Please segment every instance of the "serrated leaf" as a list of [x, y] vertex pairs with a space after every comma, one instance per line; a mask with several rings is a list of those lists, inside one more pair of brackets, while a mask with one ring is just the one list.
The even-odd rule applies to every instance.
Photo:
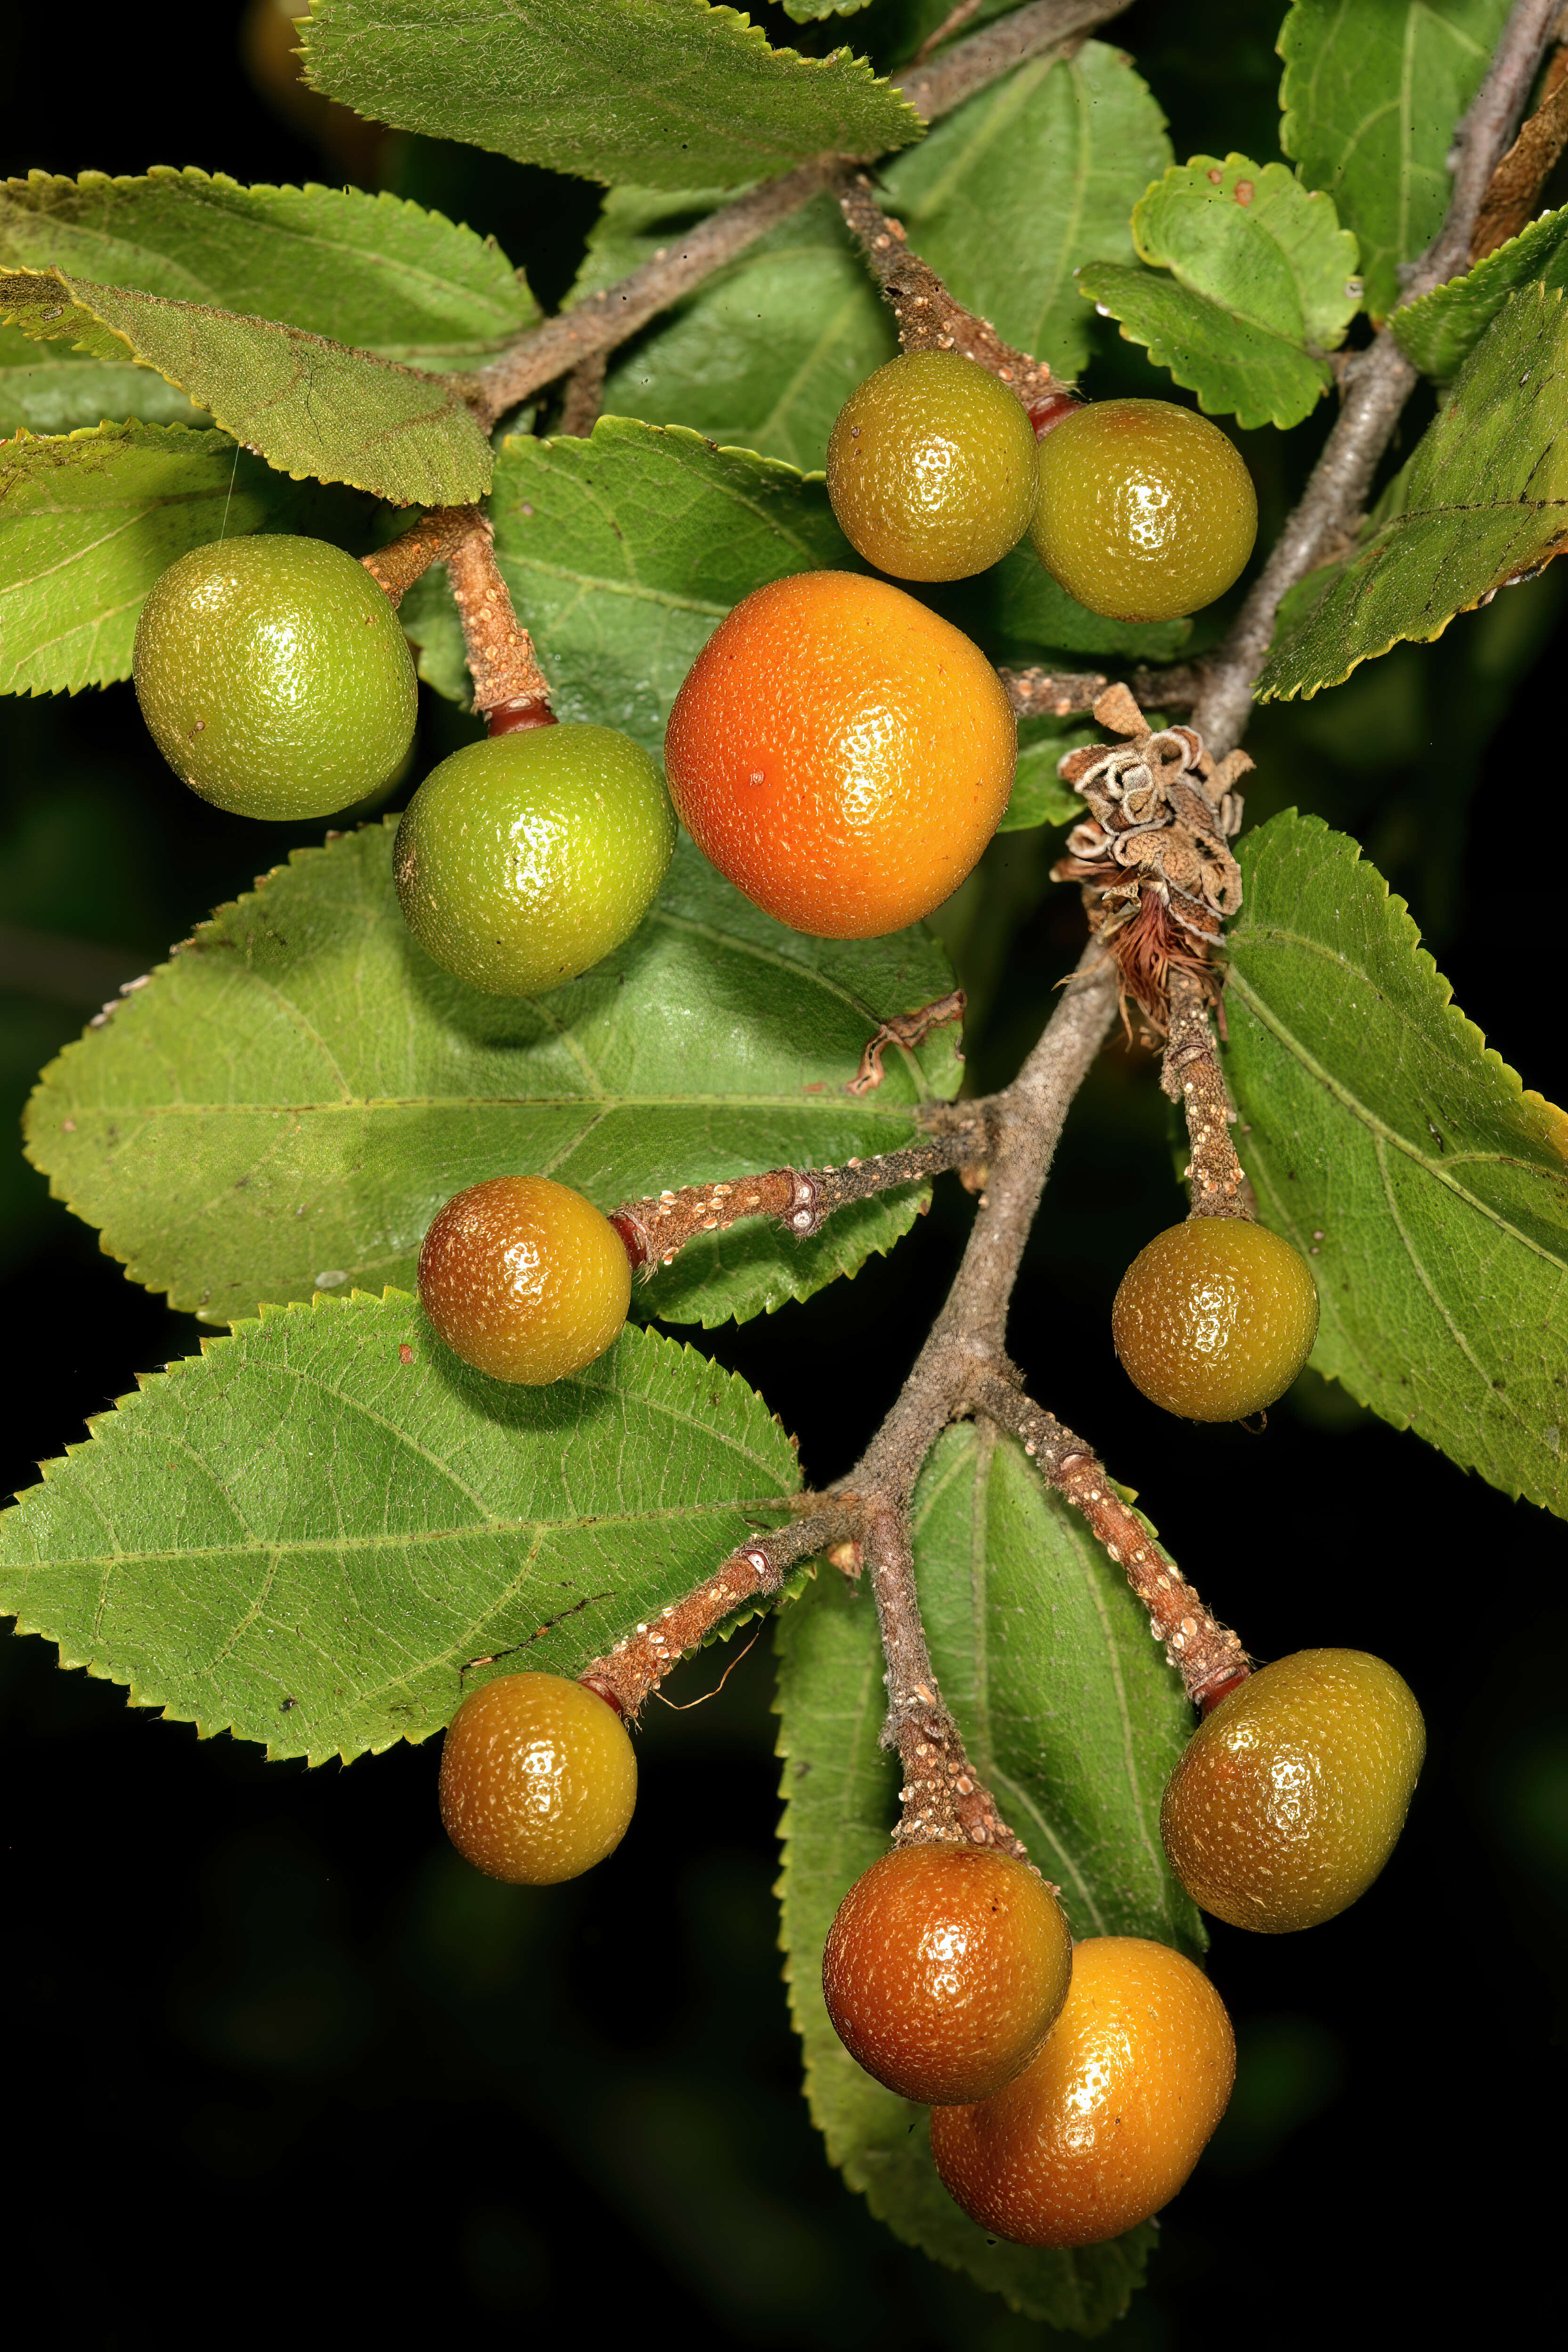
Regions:
[[136, 621], [146, 595], [165, 566], [194, 546], [260, 530], [343, 529], [350, 502], [346, 495], [296, 484], [247, 455], [224, 433], [134, 422], [94, 426], [57, 439], [21, 436], [0, 445], [0, 692], [67, 692], [130, 677]]
[[0, 439], [25, 431], [37, 435], [62, 435], [108, 420], [140, 419], [148, 423], [201, 423], [201, 413], [183, 391], [132, 362], [104, 362], [59, 343], [40, 343], [16, 328], [0, 326]]
[[1171, 159], [1161, 110], [1123, 53], [1089, 41], [1070, 59], [1047, 55], [1029, 61], [938, 123], [918, 149], [899, 159], [884, 174], [888, 205], [906, 225], [910, 243], [967, 306], [990, 320], [1005, 341], [1048, 361], [1058, 374], [1071, 376], [1088, 358], [1089, 320], [1076, 295], [1074, 271], [1089, 258], [1132, 257], [1127, 216], [1141, 192]]
[[1268, 1223], [1310, 1255], [1322, 1305], [1313, 1365], [1395, 1426], [1408, 1427], [1500, 1488], [1568, 1516], [1568, 1118], [1522, 1084], [1456, 1006], [1407, 910], [1349, 838], [1292, 811], [1270, 820], [1237, 845], [1247, 886], [1242, 913], [1231, 929], [1226, 1068], [1243, 1121], [1240, 1147]]
[[1537, 286], [1509, 299], [1456, 379], [1452, 394], [1385, 494], [1351, 557], [1299, 584], [1281, 618], [1273, 651], [1256, 689], [1260, 699], [1312, 695], [1400, 640], [1425, 642], [1441, 635], [1454, 616], [1553, 553], [1568, 535], [1568, 316], [1562, 289]]
[[471, 365], [536, 320], [538, 306], [495, 242], [393, 194], [321, 186], [245, 186], [226, 175], [155, 166], [145, 176], [113, 178], [93, 172], [73, 180], [37, 172], [0, 185], [0, 268], [58, 268], [68, 278], [135, 288], [143, 293], [277, 320], [428, 370]]
[[921, 119], [864, 61], [843, 50], [819, 60], [770, 47], [763, 32], [734, 10], [699, 0], [569, 0], [569, 5], [494, 6], [491, 0], [318, 0], [303, 29], [306, 81], [313, 88], [395, 128], [458, 140], [588, 179], [679, 188], [699, 176], [730, 187], [780, 173], [824, 150], [870, 158], [920, 137]]
[[1233, 152], [1223, 161], [1202, 155], [1167, 172], [1142, 198], [1131, 218], [1142, 269], [1097, 261], [1079, 272], [1079, 291], [1121, 320], [1124, 339], [1147, 344], [1151, 357], [1197, 395], [1208, 414], [1235, 414], [1243, 428], [1293, 425], [1306, 416], [1334, 379], [1324, 353], [1339, 344], [1360, 300], [1355, 239], [1339, 227], [1331, 199], [1304, 190], [1283, 164], [1260, 167]]
[[1309, 186], [1327, 192], [1359, 244], [1367, 307], [1377, 319], [1392, 310], [1400, 293], [1398, 266], [1416, 258], [1440, 230], [1453, 184], [1447, 164], [1455, 127], [1480, 87], [1512, 0], [1293, 0], [1278, 44], [1283, 60], [1281, 143]]
[[0, 318], [45, 341], [69, 341], [99, 358], [121, 361], [127, 353], [182, 388], [226, 430], [273, 467], [295, 478], [341, 481], [396, 503], [466, 503], [482, 497], [490, 481], [490, 446], [471, 412], [449, 383], [290, 326], [78, 279], [52, 270], [0, 275]]
[[[821, 468], [833, 420], [856, 385], [898, 350], [896, 331], [830, 196], [824, 195], [791, 215], [618, 354], [606, 381], [605, 404], [611, 412], [695, 428], [720, 445], [742, 446], [807, 469]], [[721, 198], [721, 191], [669, 192], [622, 187], [608, 194], [573, 299], [607, 286], [673, 243]]]
[[[1016, 1443], [973, 1424], [946, 1432], [923, 1471], [915, 1503], [917, 1575], [934, 1665], [977, 1767], [1040, 1869], [1058, 1882], [1075, 1934], [1131, 1933], [1201, 1951], [1197, 1915], [1169, 1876], [1156, 1827], [1161, 1789], [1192, 1730], [1192, 1713], [1123, 1579], [1072, 1515], [1048, 1493]], [[833, 1913], [852, 1882], [884, 1849], [897, 1812], [897, 1766], [878, 1742], [887, 1700], [872, 1597], [824, 1572], [810, 1593], [777, 1624], [784, 1857], [782, 1935], [793, 2015], [804, 2043], [807, 2095], [831, 2159], [895, 2232], [1052, 2326], [1095, 2333], [1124, 2308], [1153, 2237], [1146, 2227], [1108, 2245], [1073, 2253], [1035, 2252], [988, 2238], [950, 2201], [935, 2176], [921, 2111], [877, 2084], [850, 2060], [828, 2022], [820, 1986], [821, 1956]]]
[[[44, 1074], [28, 1118], [31, 1156], [136, 1278], [216, 1322], [323, 1289], [411, 1283], [424, 1230], [445, 1198], [480, 1177], [514, 1171], [552, 1174], [606, 1208], [663, 1189], [787, 1164], [837, 1164], [914, 1141], [913, 1101], [956, 1091], [960, 1072], [949, 1030], [913, 1054], [890, 1054], [882, 1087], [859, 1100], [842, 1091], [881, 1019], [935, 1000], [953, 984], [945, 956], [921, 929], [862, 942], [806, 940], [756, 911], [683, 841], [659, 901], [633, 940], [575, 982], [534, 1001], [481, 996], [437, 969], [410, 939], [391, 881], [391, 819], [293, 858], [209, 924]], [[919, 1211], [921, 1187], [877, 1198], [801, 1244], [769, 1228], [702, 1236], [637, 1295], [649, 1313], [708, 1323], [761, 1312], [812, 1292], [893, 1244]]]
[[529, 1667], [573, 1675], [622, 1634], [686, 1592], [773, 1516], [799, 1482], [792, 1444], [755, 1392], [682, 1344], [633, 1328], [586, 1370], [542, 1389], [508, 1388], [467, 1370], [433, 1341], [414, 1298], [391, 1293], [269, 1312], [142, 1383], [0, 1520], [0, 1611], [60, 1646], [60, 1663], [129, 1686], [132, 1702], [317, 1763], [429, 1738], [456, 1711], [467, 1662], [521, 1643]]
[[1391, 331], [1408, 358], [1424, 373], [1445, 381], [1456, 373], [1511, 293], [1535, 282], [1554, 289], [1568, 285], [1568, 206], [1542, 215], [1463, 275], [1446, 282], [1420, 299], [1394, 312]]

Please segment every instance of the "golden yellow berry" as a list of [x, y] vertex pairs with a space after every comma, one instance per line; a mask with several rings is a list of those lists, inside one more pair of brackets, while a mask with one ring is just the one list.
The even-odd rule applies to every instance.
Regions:
[[1292, 1244], [1268, 1229], [1244, 1220], [1199, 1217], [1165, 1230], [1145, 1246], [1125, 1274], [1112, 1306], [1112, 1336], [1117, 1354], [1133, 1383], [1153, 1402], [1189, 1420], [1216, 1422], [1241, 1418], [1274, 1403], [1305, 1365], [1317, 1334], [1319, 1306], [1310, 1268]]
[[1375, 1655], [1352, 1650], [1319, 1649], [1294, 1654], [1258, 1671], [1226, 1696], [1199, 1727], [1168, 1782], [1162, 1811], [1162, 1833], [1173, 1870], [1201, 1908], [1237, 1926], [1268, 1933], [1289, 1933], [1330, 1919], [1356, 1901], [1384, 1868], [1401, 1832], [1426, 1750], [1422, 1713], [1403, 1677]]
[[630, 1299], [631, 1266], [622, 1238], [597, 1208], [569, 1188], [542, 1177], [509, 1176], [479, 1182], [448, 1201], [431, 1223], [421, 1251], [417, 1276], [420, 1299], [438, 1336], [467, 1363], [500, 1381], [542, 1386], [586, 1366], [611, 1346], [623, 1326]]
[[1004, 2085], [1027, 2063], [1061, 2009], [1071, 1969], [1071, 1939], [1050, 1888], [1026, 1864], [994, 1851], [943, 1843], [899, 1847], [871, 1864], [843, 1898], [827, 1939], [823, 1969], [824, 1994], [835, 2030], [857, 2061], [878, 2080], [907, 2099], [937, 2104], [974, 2100]]
[[1071, 1984], [1061, 2017], [1031, 2065], [1000, 2093], [976, 2105], [932, 2109], [930, 2136], [937, 2169], [951, 2196], [985, 2231], [1025, 2245], [1052, 2248], [1085, 2247], [1112, 2238], [1158, 2212], [1184, 2185], [1226, 2109], [1235, 2076], [1235, 2040], [1224, 2004], [1200, 1969], [1178, 1953], [1145, 1939], [1105, 1936], [1075, 1946]]
[[906, 353], [877, 370], [849, 396], [832, 430], [826, 457], [826, 487], [837, 519], [858, 553], [896, 578], [936, 582], [968, 577], [1000, 561], [1027, 529], [1038, 494], [1035, 437], [1027, 413], [1015, 393], [989, 371], [955, 352]]
[[577, 1682], [542, 1672], [500, 1677], [477, 1688], [463, 1701], [445, 1734], [439, 1778], [439, 1803], [443, 1826], [463, 1857], [489, 1876], [516, 1884], [552, 1885], [577, 1876], [606, 1857], [620, 1842], [631, 1822], [637, 1793], [637, 1762], [624, 1723], [612, 1705]]
[[1062, 586], [1087, 609], [1123, 621], [1159, 621], [1183, 616], [1206, 605], [1231, 585], [1247, 562], [1257, 535], [1257, 498], [1245, 464], [1228, 437], [1204, 416], [1168, 402], [1131, 399], [1089, 404], [1050, 427], [1038, 447], [1039, 496], [1029, 533], [1043, 563]]

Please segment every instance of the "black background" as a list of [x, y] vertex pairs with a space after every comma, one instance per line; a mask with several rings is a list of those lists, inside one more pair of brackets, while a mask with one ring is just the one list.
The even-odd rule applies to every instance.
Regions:
[[[1018, 2347], [1045, 2335], [886, 2237], [825, 2165], [804, 2108], [773, 1943], [775, 1766], [765, 1637], [709, 1706], [649, 1713], [637, 1820], [612, 1864], [548, 1895], [493, 1887], [448, 1853], [434, 1816], [435, 1747], [312, 1773], [129, 1711], [119, 1690], [58, 1673], [41, 1642], [0, 1640], [11, 2263], [50, 2294], [46, 2336], [106, 2347], [159, 2337], [267, 2342], [441, 2321], [617, 2332], [661, 2321], [723, 2345]], [[1216, 1929], [1210, 1967], [1237, 2019], [1243, 2070], [1229, 2117], [1177, 2205], [1120, 2346], [1299, 2340], [1405, 2321], [1426, 2298], [1501, 2332], [1540, 2257], [1548, 2221], [1538, 2133], [1561, 2113], [1561, 1935], [1568, 1880], [1568, 1733], [1561, 1701], [1563, 1530], [1364, 1416], [1310, 1374], [1262, 1436], [1182, 1429], [1132, 1395], [1110, 1359], [1105, 1310], [1121, 1265], [1180, 1205], [1150, 1067], [1113, 1051], [1077, 1109], [1016, 1299], [1013, 1342], [1035, 1392], [1098, 1440], [1203, 1590], [1264, 1657], [1321, 1640], [1373, 1649], [1402, 1668], [1427, 1712], [1431, 1755], [1405, 1840], [1373, 1894], [1326, 1929], [1277, 1940]], [[1551, 845], [1530, 830], [1563, 772], [1542, 703], [1560, 663], [1562, 596], [1552, 574], [1310, 706], [1258, 719], [1253, 818], [1294, 802], [1354, 831], [1413, 907], [1463, 1005], [1531, 1084], [1562, 1096]], [[97, 1003], [311, 830], [248, 825], [195, 803], [157, 761], [127, 688], [0, 707], [6, 786], [0, 898], [3, 1081], [12, 1097]], [[596, 193], [464, 151], [292, 122], [257, 94], [228, 5], [176, 22], [91, 5], [25, 26], [6, 124], [5, 167], [134, 172], [157, 160], [271, 180], [355, 176], [441, 203], [500, 238], [548, 300], [567, 285]], [[197, 1327], [132, 1286], [19, 1161], [1, 1180], [5, 1352], [14, 1372], [2, 1483], [17, 1486], [142, 1371], [195, 1347]], [[817, 1300], [710, 1342], [765, 1391], [819, 1479], [845, 1468], [894, 1393], [961, 1247], [967, 1202], [950, 1182], [905, 1246]], [[1241, 1], [1199, 13], [1145, 0], [1118, 27], [1172, 113], [1176, 151], [1274, 152], [1274, 16]], [[1010, 993], [971, 1025], [976, 1082], [1009, 1076], [1076, 950], [1080, 917], [1040, 879], [1054, 847], [1015, 836], [992, 852], [980, 919], [1016, 923]], [[1321, 417], [1289, 436], [1247, 436], [1268, 526], [1321, 438]], [[1158, 390], [1108, 330], [1092, 388]], [[421, 764], [468, 723], [427, 711]], [[681, 1671], [677, 1697], [718, 1679], [712, 1653]]]

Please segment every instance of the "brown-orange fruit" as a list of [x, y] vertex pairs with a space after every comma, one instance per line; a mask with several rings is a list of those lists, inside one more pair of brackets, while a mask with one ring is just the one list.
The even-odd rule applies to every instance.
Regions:
[[543, 1672], [500, 1676], [473, 1690], [459, 1706], [445, 1735], [439, 1778], [439, 1810], [447, 1834], [467, 1861], [492, 1877], [517, 1884], [551, 1885], [574, 1877], [601, 1861], [620, 1843], [632, 1818], [637, 1792], [636, 1756], [621, 1717], [608, 1702], [579, 1683]]
[[624, 1243], [608, 1220], [579, 1193], [545, 1177], [505, 1176], [479, 1182], [448, 1200], [431, 1223], [420, 1254], [417, 1279], [420, 1300], [438, 1336], [468, 1364], [493, 1378], [514, 1384], [542, 1385], [585, 1368], [611, 1345], [623, 1327], [630, 1298], [631, 1268]]
[[1262, 1668], [1226, 1696], [1201, 1724], [1168, 1781], [1162, 1810], [1162, 1834], [1174, 1872], [1201, 1908], [1234, 1925], [1267, 1933], [1289, 1933], [1333, 1917], [1359, 1898], [1384, 1866], [1401, 1832], [1426, 1750], [1422, 1712], [1405, 1680], [1379, 1657], [1355, 1650], [1318, 1649], [1294, 1654]]
[[875, 2078], [907, 2099], [941, 2105], [981, 2099], [1011, 2080], [1028, 2062], [1060, 2011], [1071, 1970], [1071, 1936], [1051, 1890], [1026, 1864], [991, 1850], [938, 1843], [899, 1847], [872, 1864], [844, 1896], [828, 1935], [823, 1967], [824, 1992], [832, 2023], [851, 2054]]
[[933, 2109], [930, 2134], [937, 2169], [951, 2196], [985, 2231], [1025, 2245], [1057, 2249], [1091, 2245], [1117, 2236], [1159, 2211], [1182, 2188], [1224, 2113], [1235, 2078], [1235, 2042], [1226, 2008], [1200, 1969], [1174, 1950], [1142, 1938], [1105, 1936], [1075, 1946], [1071, 1986], [1060, 2019], [1030, 2066], [1001, 2092], [975, 2105]]
[[1300, 1371], [1315, 1341], [1320, 1309], [1308, 1262], [1289, 1241], [1244, 1219], [1192, 1218], [1156, 1235], [1131, 1263], [1112, 1306], [1112, 1337], [1117, 1354], [1133, 1383], [1156, 1404], [1190, 1421], [1216, 1422], [1238, 1419], [1273, 1404]]

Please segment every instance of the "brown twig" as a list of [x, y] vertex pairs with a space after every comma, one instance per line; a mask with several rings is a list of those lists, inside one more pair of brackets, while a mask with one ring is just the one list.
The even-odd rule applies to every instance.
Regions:
[[[1350, 355], [1342, 373], [1342, 407], [1306, 488], [1224, 643], [1205, 664], [1205, 687], [1194, 720], [1216, 756], [1234, 749], [1244, 734], [1256, 685], [1268, 658], [1279, 607], [1287, 592], [1354, 535], [1377, 467], [1418, 376], [1384, 323], [1365, 351]], [[1415, 299], [1467, 266], [1471, 235], [1487, 187], [1521, 109], [1547, 40], [1558, 0], [1517, 0], [1482, 88], [1454, 135], [1458, 160], [1447, 217], [1436, 239], [1409, 273], [1401, 302]]]
[[410, 529], [362, 560], [363, 565], [396, 607], [405, 591], [433, 565], [446, 562], [449, 552], [468, 533], [484, 527], [482, 514], [476, 505], [428, 508]]
[[1216, 1057], [1206, 992], [1191, 973], [1174, 969], [1170, 975], [1167, 1041], [1162, 1065], [1162, 1087], [1168, 1097], [1184, 1105], [1192, 1159], [1186, 1173], [1191, 1185], [1192, 1216], [1255, 1221], [1257, 1203], [1230, 1138], [1230, 1123], [1236, 1117]]
[[[1112, 683], [1106, 675], [1096, 673], [1058, 673], [1033, 667], [1016, 670], [1003, 667], [997, 671], [1016, 714], [1021, 718], [1051, 716], [1064, 717], [1090, 712]], [[1170, 711], [1192, 709], [1204, 688], [1204, 675], [1198, 665], [1181, 665], [1164, 670], [1136, 667], [1127, 683], [1132, 695], [1146, 710]]]
[[531, 637], [516, 618], [506, 583], [493, 555], [493, 534], [488, 520], [480, 519], [479, 525], [459, 539], [444, 558], [464, 634], [466, 656], [473, 680], [475, 709], [487, 714], [499, 706], [547, 706], [550, 688], [536, 661]]
[[1148, 1611], [1152, 1629], [1195, 1704], [1209, 1704], [1249, 1673], [1248, 1658], [1237, 1635], [1216, 1621], [1131, 1507], [1118, 1496], [1097, 1456], [1071, 1431], [1026, 1396], [1012, 1378], [997, 1375], [983, 1382], [975, 1402], [995, 1423], [1017, 1435], [1048, 1482], [1079, 1512]]
[[[1559, 47], [1549, 66], [1541, 102], [1523, 124], [1515, 142], [1497, 165], [1481, 205], [1470, 239], [1469, 258], [1472, 265], [1520, 233], [1530, 221], [1542, 186], [1568, 143], [1568, 43]], [[1563, 43], [1564, 23], [1561, 16], [1554, 29], [1559, 42]]]
[[563, 404], [555, 432], [562, 436], [588, 438], [601, 412], [607, 368], [607, 353], [599, 351], [580, 362], [566, 377]]
[[[714, 213], [623, 279], [531, 331], [477, 374], [454, 378], [487, 428], [503, 413], [590, 358], [611, 352], [864, 159], [831, 153], [816, 156]], [[1130, 0], [1035, 0], [1035, 4], [961, 43], [935, 64], [892, 76], [893, 83], [927, 122], [938, 119], [1025, 60], [1121, 14]]]

